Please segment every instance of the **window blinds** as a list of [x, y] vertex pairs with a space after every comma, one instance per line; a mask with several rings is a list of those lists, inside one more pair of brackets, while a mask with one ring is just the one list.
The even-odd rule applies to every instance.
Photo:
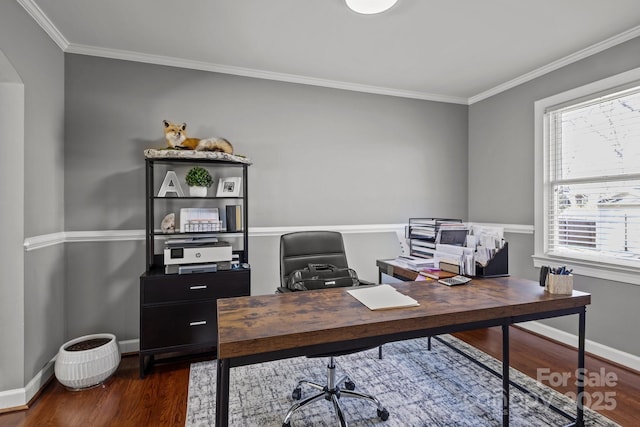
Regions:
[[640, 264], [640, 85], [633, 88], [573, 104], [547, 110], [546, 117], [548, 125], [546, 178], [546, 250], [550, 254], [580, 257], [618, 262], [624, 260]]

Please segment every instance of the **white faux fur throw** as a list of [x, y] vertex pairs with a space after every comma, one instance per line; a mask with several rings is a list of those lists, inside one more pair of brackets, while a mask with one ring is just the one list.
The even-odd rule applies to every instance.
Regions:
[[207, 151], [184, 150], [162, 149], [145, 149], [144, 152], [145, 158], [165, 158], [169, 159], [174, 158], [205, 159], [222, 160], [248, 164], [253, 164], [249, 158], [236, 155], [231, 155], [223, 152]]

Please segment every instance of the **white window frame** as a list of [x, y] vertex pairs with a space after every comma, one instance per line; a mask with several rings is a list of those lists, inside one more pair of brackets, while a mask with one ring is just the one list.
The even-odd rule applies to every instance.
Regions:
[[534, 107], [535, 174], [534, 179], [534, 252], [533, 259], [535, 268], [545, 265], [555, 266], [564, 265], [573, 269], [574, 274], [640, 285], [640, 268], [615, 262], [603, 262], [595, 259], [591, 260], [578, 259], [567, 256], [552, 256], [546, 252], [548, 231], [546, 221], [548, 210], [544, 200], [548, 200], [546, 192], [548, 187], [546, 183], [548, 175], [548, 153], [545, 138], [548, 133], [548, 124], [545, 115], [545, 110], [550, 107], [593, 95], [627, 85], [640, 80], [640, 68], [629, 71], [570, 90], [535, 102]]

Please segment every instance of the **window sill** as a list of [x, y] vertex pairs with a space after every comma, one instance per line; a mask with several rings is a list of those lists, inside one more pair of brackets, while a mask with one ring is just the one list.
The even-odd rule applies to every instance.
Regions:
[[574, 269], [572, 274], [637, 285], [640, 285], [640, 268], [632, 267], [627, 267], [606, 263], [581, 260], [573, 258], [557, 256], [541, 255], [532, 255], [534, 266], [538, 268], [544, 265], [554, 266], [565, 265], [570, 269]]

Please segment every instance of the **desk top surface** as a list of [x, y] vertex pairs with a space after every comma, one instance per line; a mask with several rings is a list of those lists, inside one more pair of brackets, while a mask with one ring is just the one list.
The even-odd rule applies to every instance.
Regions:
[[547, 293], [537, 282], [510, 277], [489, 279], [474, 279], [466, 285], [449, 287], [434, 281], [406, 282], [391, 285], [401, 292], [417, 300], [421, 306], [372, 311], [346, 292], [347, 288], [341, 288], [268, 295], [218, 299], [218, 358], [232, 358], [260, 353], [298, 348], [302, 346], [347, 341], [354, 338], [367, 338], [440, 327], [456, 325], [582, 307], [590, 304], [591, 295], [575, 290], [572, 295], [560, 295]]

